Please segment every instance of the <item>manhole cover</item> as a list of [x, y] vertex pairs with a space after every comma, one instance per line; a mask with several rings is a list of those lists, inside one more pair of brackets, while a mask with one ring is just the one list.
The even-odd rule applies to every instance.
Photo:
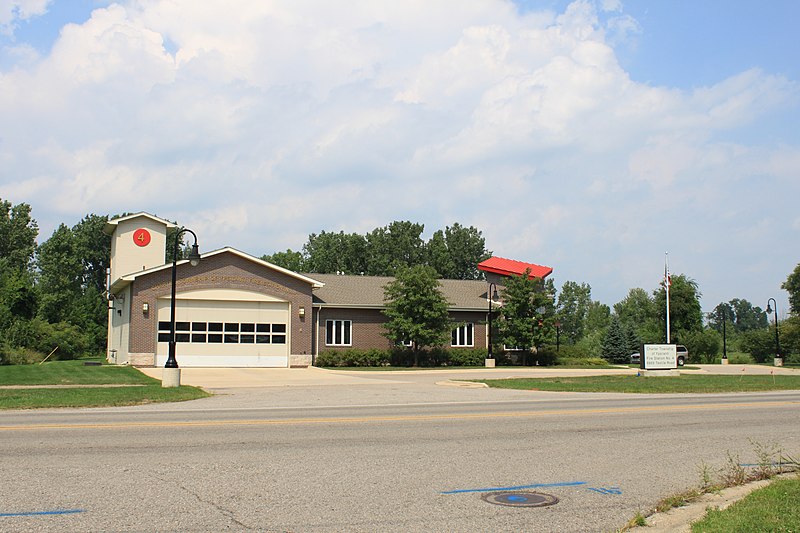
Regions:
[[494, 492], [485, 494], [481, 497], [486, 502], [498, 505], [517, 507], [542, 507], [555, 504], [559, 501], [557, 497], [547, 494], [535, 492]]

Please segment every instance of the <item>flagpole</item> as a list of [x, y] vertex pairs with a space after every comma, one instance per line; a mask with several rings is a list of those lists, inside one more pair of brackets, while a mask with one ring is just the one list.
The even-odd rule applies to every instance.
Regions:
[[665, 252], [665, 279], [664, 279], [666, 295], [666, 340], [667, 344], [670, 344], [670, 302], [669, 295], [671, 282], [669, 273], [668, 264], [668, 252]]

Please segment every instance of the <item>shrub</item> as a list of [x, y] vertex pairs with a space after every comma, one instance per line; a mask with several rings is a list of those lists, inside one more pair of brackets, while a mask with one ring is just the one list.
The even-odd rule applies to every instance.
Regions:
[[388, 351], [383, 350], [373, 349], [367, 350], [349, 349], [341, 351], [326, 351], [321, 353], [316, 357], [315, 366], [322, 367], [370, 367], [387, 366], [390, 360]]
[[689, 352], [691, 362], [704, 362], [709, 363], [716, 362], [721, 349], [722, 343], [721, 335], [716, 331], [712, 329], [708, 329], [701, 331], [693, 331], [684, 335], [684, 342]]
[[13, 365], [34, 364], [42, 361], [47, 355], [29, 348], [21, 347], [14, 347], [2, 346], [0, 349], [0, 365]]
[[743, 352], [748, 352], [756, 362], [761, 363], [773, 360], [775, 354], [774, 329], [761, 329], [748, 331], [743, 333], [740, 340], [740, 346]]
[[51, 356], [51, 360], [66, 360], [73, 359], [91, 354], [92, 339], [88, 338], [78, 327], [64, 322], [52, 324], [39, 318], [35, 318], [29, 321], [18, 321], [11, 326], [7, 333], [7, 343], [12, 346], [25, 347], [48, 355], [55, 347], [59, 349]]
[[454, 366], [483, 366], [487, 355], [487, 350], [477, 349], [452, 349], [454, 350], [449, 350], [447, 364]]

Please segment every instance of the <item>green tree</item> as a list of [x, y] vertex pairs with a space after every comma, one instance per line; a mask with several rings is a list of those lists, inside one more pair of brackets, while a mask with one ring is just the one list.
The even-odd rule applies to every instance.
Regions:
[[619, 318], [621, 322], [634, 328], [637, 336], [641, 341], [650, 343], [663, 341], [663, 335], [659, 323], [655, 301], [643, 288], [632, 288], [624, 299], [614, 305], [614, 312]]
[[617, 316], [613, 316], [604, 339], [602, 347], [603, 351], [603, 356], [612, 362], [619, 363], [625, 363], [629, 361], [630, 351], [629, 342], [620, 320]]
[[104, 234], [102, 229], [107, 220], [106, 216], [88, 215], [72, 228], [62, 224], [54, 231], [53, 235], [38, 248], [37, 263], [39, 270], [39, 281], [37, 288], [39, 303], [38, 315], [51, 324], [65, 323], [76, 327], [85, 338], [83, 342], [95, 353], [102, 351], [106, 345], [107, 323], [107, 304], [105, 298], [106, 270], [109, 266], [110, 237]]
[[[703, 316], [699, 299], [701, 295], [696, 282], [683, 274], [671, 276], [670, 297], [670, 321], [671, 341], [681, 340], [683, 336], [690, 332], [702, 330], [703, 322]], [[666, 335], [666, 292], [663, 286], [654, 291], [655, 306], [659, 311], [659, 318], [663, 340]]]
[[586, 322], [591, 301], [591, 288], [588, 284], [584, 283], [579, 284], [572, 281], [567, 281], [563, 285], [558, 298], [557, 314], [561, 324], [562, 337], [566, 340], [568, 344], [574, 344], [580, 340], [585, 335], [586, 329]]
[[766, 313], [759, 307], [754, 307], [748, 300], [735, 298], [726, 303], [721, 303], [716, 306], [714, 310], [705, 316], [710, 327], [718, 332], [722, 333], [722, 318], [724, 313], [726, 324], [726, 331], [730, 333], [737, 332], [742, 332], [751, 330], [764, 328], [768, 326], [768, 319]]
[[31, 209], [29, 205], [24, 203], [13, 205], [8, 201], [0, 200], [0, 265], [4, 269], [13, 269], [19, 271], [30, 269], [36, 248], [35, 240], [38, 234], [38, 226], [36, 222], [31, 216]]
[[276, 252], [271, 255], [265, 255], [261, 257], [261, 259], [277, 266], [296, 272], [307, 272], [305, 256], [300, 252], [290, 250], [292, 249], [288, 249], [284, 252]]
[[384, 298], [386, 302], [384, 313], [388, 319], [384, 326], [384, 335], [396, 344], [411, 342], [415, 366], [419, 366], [419, 354], [422, 349], [443, 344], [448, 339], [453, 326], [449, 318], [448, 303], [441, 291], [435, 270], [425, 265], [417, 265], [400, 269], [395, 279], [387, 284], [384, 289]]
[[715, 362], [717, 357], [721, 350], [722, 340], [720, 333], [712, 329], [708, 328], [703, 330], [693, 331], [685, 335], [684, 342], [690, 354], [690, 358], [696, 361], [701, 361], [709, 363]]
[[482, 272], [477, 268], [477, 264], [491, 256], [491, 252], [487, 251], [485, 247], [485, 241], [480, 231], [473, 227], [464, 227], [455, 222], [452, 227], [447, 227], [444, 231], [440, 230], [436, 231], [426, 245], [427, 257], [427, 263], [436, 270], [441, 278], [450, 279], [482, 279]]
[[530, 278], [530, 269], [522, 275], [509, 277], [502, 292], [502, 305], [499, 311], [500, 319], [497, 326], [499, 343], [527, 351], [537, 348], [550, 340], [554, 331], [554, 308], [553, 293], [541, 278]]
[[395, 221], [387, 226], [375, 229], [366, 236], [366, 250], [367, 254], [366, 271], [367, 275], [384, 276], [394, 276], [401, 268], [425, 264], [426, 250], [421, 236], [425, 225], [412, 223], [407, 221]]
[[364, 273], [367, 267], [366, 256], [366, 240], [363, 236], [353, 233], [347, 234], [342, 231], [337, 233], [323, 231], [318, 234], [311, 234], [303, 248], [303, 254], [305, 258], [304, 265], [307, 270], [314, 273], [335, 273], [342, 272], [346, 274], [356, 275]]
[[785, 290], [789, 293], [789, 299], [790, 313], [794, 315], [800, 315], [800, 262], [795, 268], [792, 273], [789, 274], [785, 282], [780, 287]]

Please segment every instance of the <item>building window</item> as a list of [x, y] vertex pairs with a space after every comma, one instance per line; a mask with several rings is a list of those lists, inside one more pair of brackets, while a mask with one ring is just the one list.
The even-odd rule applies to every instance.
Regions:
[[326, 320], [326, 346], [352, 346], [351, 335], [352, 324], [350, 320]]
[[474, 347], [473, 333], [474, 327], [473, 323], [466, 323], [454, 329], [451, 335], [451, 347]]

